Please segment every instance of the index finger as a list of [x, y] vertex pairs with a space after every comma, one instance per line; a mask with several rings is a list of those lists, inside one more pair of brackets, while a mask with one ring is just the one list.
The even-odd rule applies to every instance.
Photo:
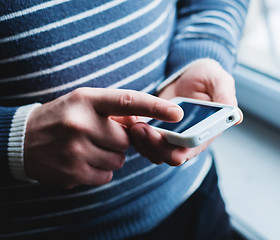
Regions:
[[99, 89], [95, 88], [93, 89], [87, 88], [87, 95], [90, 99], [93, 106], [98, 113], [104, 116], [131, 116], [129, 115], [144, 116], [154, 118], [165, 121], [180, 121], [183, 116], [183, 110], [177, 105], [169, 101], [153, 96], [149, 94], [137, 91], [132, 90], [114, 89]]

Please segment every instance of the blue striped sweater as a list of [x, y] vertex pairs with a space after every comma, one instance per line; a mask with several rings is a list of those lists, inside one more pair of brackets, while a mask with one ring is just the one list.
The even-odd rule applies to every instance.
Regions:
[[124, 167], [114, 173], [114, 178], [110, 183], [97, 187], [82, 186], [69, 190], [56, 189], [32, 182], [28, 182], [23, 169], [23, 147], [25, 126], [29, 114], [35, 106], [52, 100], [79, 87], [95, 87], [132, 89], [154, 94], [157, 86], [169, 75], [181, 69], [194, 60], [206, 57], [216, 59], [227, 71], [232, 72], [235, 62], [236, 51], [248, 5], [248, 0], [110, 0], [50, 0], [14, 0], [10, 1], [0, 0], [0, 179], [0, 222], [0, 238], [7, 239], [21, 236], [38, 239], [43, 236], [57, 236], [90, 229], [94, 239], [122, 239], [147, 231], [158, 224], [195, 191], [202, 181], [211, 165], [211, 159], [208, 150], [179, 167], [175, 168], [164, 164], [157, 166], [140, 156], [133, 148], [128, 150]]

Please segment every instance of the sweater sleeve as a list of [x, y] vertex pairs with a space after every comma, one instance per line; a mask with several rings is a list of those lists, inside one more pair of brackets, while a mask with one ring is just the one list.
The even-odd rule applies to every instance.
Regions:
[[188, 66], [188, 64], [198, 59], [205, 58], [209, 58], [214, 59], [220, 63], [227, 72], [232, 73], [235, 65], [238, 44], [241, 37], [248, 6], [250, 0], [180, 0], [177, 3], [177, 22], [174, 37], [170, 49], [170, 53], [167, 64], [166, 75], [169, 79], [159, 86], [158, 90], [161, 89], [181, 74]]
[[33, 182], [33, 180], [28, 178], [25, 173], [24, 168], [24, 161], [23, 157], [24, 145], [24, 139], [27, 121], [29, 115], [35, 107], [40, 106], [40, 104], [37, 103], [18, 107], [0, 107], [0, 175], [1, 183], [8, 182], [14, 179], [24, 181]]

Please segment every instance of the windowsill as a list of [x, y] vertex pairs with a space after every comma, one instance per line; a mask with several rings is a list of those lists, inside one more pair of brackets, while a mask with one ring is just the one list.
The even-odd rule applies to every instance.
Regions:
[[280, 83], [279, 79], [270, 76], [257, 71], [255, 69], [239, 64], [236, 68], [234, 75], [233, 75], [236, 81], [237, 95], [238, 100], [239, 104], [243, 110], [246, 110], [254, 114], [264, 120], [280, 129], [280, 107]]
[[216, 155], [216, 160], [218, 172], [220, 179], [220, 188], [235, 227], [245, 236], [249, 239], [280, 239], [279, 223], [280, 209], [279, 205], [280, 201], [280, 141], [280, 130], [272, 127], [252, 116], [245, 113], [244, 121], [240, 126], [236, 126], [224, 132], [221, 136], [217, 138], [213, 144], [213, 148]]
[[217, 168], [220, 179], [219, 184], [234, 226], [243, 235], [248, 239], [263, 239], [276, 240], [280, 239], [279, 221], [280, 213], [280, 106], [280, 44], [279, 22], [280, 5], [278, 0], [257, 0], [251, 1], [242, 40], [239, 47], [238, 62], [241, 63], [237, 66], [234, 76], [236, 83], [238, 104], [245, 113], [244, 122], [239, 126], [231, 128], [218, 137], [213, 144], [213, 148], [216, 155]]

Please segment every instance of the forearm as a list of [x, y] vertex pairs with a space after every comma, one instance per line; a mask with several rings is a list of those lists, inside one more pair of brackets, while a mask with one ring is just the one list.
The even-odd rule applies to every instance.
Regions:
[[235, 64], [238, 45], [242, 32], [248, 5], [248, 1], [244, 1], [238, 0], [234, 1], [208, 0], [201, 0], [189, 5], [182, 1], [178, 1], [178, 20], [175, 35], [171, 47], [167, 67], [167, 74], [169, 75], [195, 60], [203, 58], [212, 58], [219, 62], [227, 72], [232, 72]]

